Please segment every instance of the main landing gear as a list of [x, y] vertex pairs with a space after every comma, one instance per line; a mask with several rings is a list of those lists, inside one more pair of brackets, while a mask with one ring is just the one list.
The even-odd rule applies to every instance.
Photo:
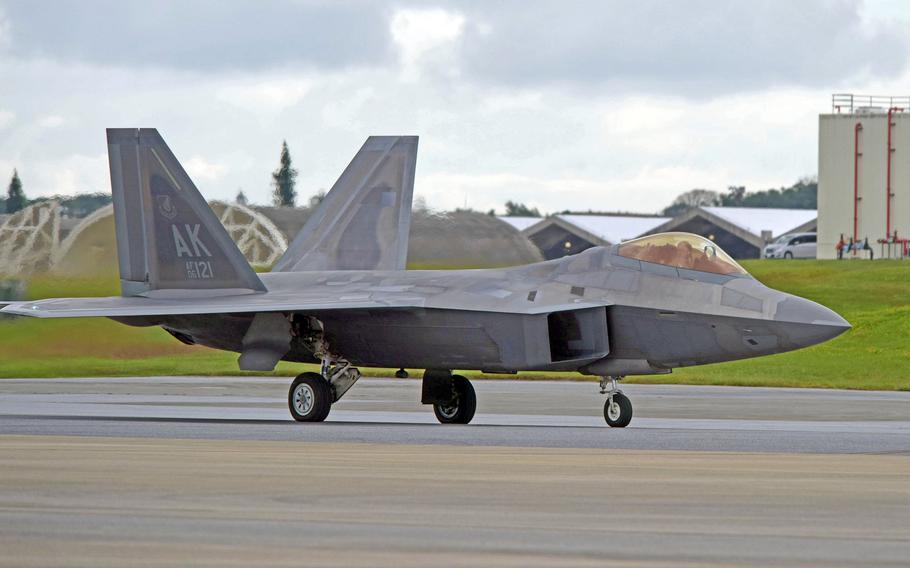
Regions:
[[322, 375], [312, 372], [300, 374], [292, 383], [289, 392], [289, 408], [292, 416], [296, 421], [307, 422], [321, 422], [325, 420], [331, 410], [331, 406], [334, 401], [334, 393], [331, 385]]
[[604, 417], [607, 423], [612, 427], [616, 427], [620, 428], [625, 427], [631, 422], [633, 411], [631, 402], [628, 397], [624, 395], [618, 387], [617, 381], [623, 377], [602, 377], [600, 383], [601, 394], [606, 394], [608, 397], [604, 406]]
[[321, 360], [321, 373], [306, 372], [296, 377], [289, 390], [288, 402], [290, 412], [295, 421], [308, 422], [322, 422], [327, 418], [333, 403], [339, 400], [361, 376], [361, 372], [348, 361], [339, 355], [332, 353], [322, 331], [321, 323], [312, 318], [303, 338], [315, 356]]
[[459, 375], [452, 375], [449, 371], [427, 370], [424, 375], [421, 402], [425, 404], [432, 404], [435, 415], [439, 422], [445, 424], [468, 424], [474, 416], [476, 409], [476, 395], [473, 387], [469, 380]]
[[452, 376], [454, 397], [448, 403], [436, 404], [433, 405], [434, 413], [440, 423], [447, 424], [468, 424], [472, 419], [476, 410], [476, 395], [473, 387], [469, 380], [462, 376], [458, 375]]

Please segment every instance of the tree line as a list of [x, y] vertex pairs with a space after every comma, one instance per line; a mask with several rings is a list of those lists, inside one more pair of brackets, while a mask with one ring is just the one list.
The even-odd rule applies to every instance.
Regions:
[[0, 214], [4, 213], [13, 214], [31, 205], [51, 201], [56, 201], [60, 204], [63, 215], [76, 218], [84, 217], [98, 209], [111, 203], [111, 194], [93, 193], [87, 193], [70, 196], [47, 196], [30, 199], [18, 196], [18, 191], [14, 191], [12, 201], [10, 197], [9, 187], [5, 198], [0, 195]]
[[55, 200], [59, 202], [63, 214], [70, 217], [83, 217], [98, 209], [111, 203], [111, 198], [110, 194], [94, 193], [88, 193], [69, 196], [48, 196], [29, 199], [25, 194], [23, 184], [18, 172], [15, 168], [8, 186], [5, 196], [0, 196], [0, 213], [13, 214], [33, 204]]
[[[671, 204], [659, 212], [662, 216], [674, 217], [691, 208], [711, 206], [732, 207], [809, 209], [817, 209], [817, 179], [813, 177], [805, 177], [788, 187], [775, 188], [753, 192], [748, 192], [745, 186], [729, 186], [725, 193], [706, 189], [692, 189], [677, 196]], [[538, 209], [511, 200], [506, 202], [504, 216], [511, 217], [525, 216], [532, 217], [541, 217]], [[605, 215], [630, 215], [623, 213], [588, 210], [584, 211], [565, 210], [559, 214]], [[495, 210], [489, 210], [490, 215], [496, 215]]]
[[690, 208], [706, 206], [773, 208], [809, 209], [817, 209], [817, 179], [807, 177], [799, 180], [791, 186], [749, 193], [744, 186], [729, 186], [726, 193], [703, 189], [693, 189], [681, 194], [668, 206], [661, 211], [664, 216], [676, 216]]
[[[692, 207], [708, 206], [813, 209], [817, 208], [817, 179], [808, 177], [799, 180], [791, 186], [748, 193], [744, 186], [729, 186], [725, 193], [712, 190], [696, 188], [685, 192], [676, 197], [672, 203], [660, 212], [665, 216], [675, 216]], [[111, 195], [102, 193], [82, 194], [70, 197], [47, 197], [30, 200], [26, 197], [18, 171], [14, 169], [5, 197], [0, 197], [0, 212], [14, 213], [33, 203], [55, 199], [60, 201], [66, 215], [74, 217], [82, 217], [111, 202]], [[296, 181], [298, 170], [294, 168], [287, 142], [283, 140], [279, 158], [279, 167], [271, 174], [272, 200], [275, 207], [295, 207], [297, 198]], [[504, 216], [542, 217], [539, 209], [510, 199], [505, 204]], [[313, 208], [325, 198], [325, 192], [321, 191], [310, 197], [308, 205]], [[235, 198], [236, 202], [245, 205], [249, 202], [241, 188]], [[578, 214], [600, 214], [589, 210]], [[490, 209], [488, 215], [496, 215], [496, 210]], [[574, 213], [567, 209], [563, 214]]]
[[[33, 204], [57, 199], [65, 215], [72, 217], [83, 217], [98, 209], [112, 203], [111, 194], [101, 193], [86, 193], [73, 196], [53, 196], [30, 199], [26, 196], [22, 180], [17, 169], [14, 168], [5, 196], [0, 196], [0, 213], [13, 214]], [[273, 204], [278, 207], [293, 207], [297, 204], [296, 179], [299, 173], [293, 166], [287, 142], [283, 140], [279, 160], [279, 166], [271, 175], [271, 179]], [[321, 191], [310, 198], [310, 206], [317, 205], [325, 197], [325, 192]], [[245, 205], [249, 201], [241, 189], [237, 194], [236, 201]]]

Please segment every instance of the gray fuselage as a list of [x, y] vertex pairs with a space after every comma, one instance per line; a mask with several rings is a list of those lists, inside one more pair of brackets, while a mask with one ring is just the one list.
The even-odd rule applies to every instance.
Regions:
[[[498, 269], [435, 271], [346, 271], [261, 274], [270, 295], [293, 296], [297, 290], [305, 294], [323, 293], [347, 302], [367, 299], [381, 307], [303, 312], [288, 315], [317, 317], [322, 323], [333, 349], [357, 366], [482, 370], [501, 373], [528, 370], [563, 370], [614, 376], [668, 372], [673, 368], [761, 356], [806, 347], [835, 337], [851, 326], [839, 315], [819, 304], [766, 287], [749, 275], [723, 275], [677, 268], [618, 256], [615, 247], [595, 247], [577, 255], [530, 265]], [[117, 318], [130, 325], [160, 325], [182, 340], [240, 353], [252, 314], [195, 315]], [[313, 363], [313, 355], [295, 337], [284, 360]]]

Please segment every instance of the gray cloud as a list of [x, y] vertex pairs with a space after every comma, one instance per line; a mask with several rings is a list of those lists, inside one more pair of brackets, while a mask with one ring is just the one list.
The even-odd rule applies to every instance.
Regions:
[[[816, 170], [817, 113], [826, 111], [833, 88], [892, 93], [903, 91], [910, 77], [904, 65], [908, 51], [894, 25], [866, 21], [856, 2], [628, 2], [473, 2], [398, 0], [394, 4], [354, 3], [112, 2], [0, 2], [0, 78], [0, 131], [0, 177], [18, 168], [29, 196], [108, 189], [104, 127], [153, 126], [159, 128], [208, 198], [232, 198], [239, 186], [256, 201], [266, 202], [281, 140], [287, 139], [299, 170], [301, 196], [329, 187], [367, 134], [420, 134], [417, 191], [437, 207], [471, 206], [486, 209], [516, 198], [550, 212], [568, 207], [652, 211], [690, 187], [722, 188], [738, 182], [754, 189], [783, 185]], [[441, 30], [437, 9], [408, 14], [409, 28], [393, 42], [392, 23], [401, 20], [401, 9], [439, 8], [460, 16], [456, 32]], [[6, 21], [10, 43], [1, 45]]]
[[743, 2], [644, 0], [581, 0], [566, 2], [560, 0], [438, 1], [414, 0], [396, 3], [341, 1], [215, 0], [136, 2], [117, 0], [34, 2], [27, 0], [0, 1], [9, 25], [7, 53], [12, 56], [130, 67], [163, 67], [202, 72], [298, 67], [336, 70], [360, 66], [394, 66], [397, 57], [388, 26], [394, 9], [440, 7], [466, 15], [467, 24], [452, 62], [460, 67], [461, 78], [487, 84], [527, 86], [557, 84], [571, 87], [682, 93], [740, 92], [775, 86], [820, 86], [857, 76], [882, 77], [901, 72], [907, 65], [906, 31], [880, 22], [864, 22], [859, 0], [758, 0]]
[[324, 68], [334, 68], [373, 64], [390, 60], [392, 55], [385, 7], [374, 3], [347, 1], [303, 1], [299, 2], [219, 0], [132, 2], [113, 0], [34, 2], [27, 0], [12, 0], [1, 4], [9, 25], [8, 54], [22, 58], [45, 58], [105, 65], [166, 67], [198, 71], [274, 67], [292, 64]]
[[466, 73], [493, 83], [530, 84], [557, 83], [690, 92], [694, 90], [741, 91], [773, 85], [821, 86], [860, 74], [876, 76], [895, 74], [907, 64], [907, 44], [900, 30], [880, 24], [868, 24], [861, 19], [861, 2], [846, 0], [754, 1], [742, 2], [639, 0], [635, 2], [593, 0], [569, 2], [508, 0], [475, 4], [467, 10], [474, 25], [463, 41]]

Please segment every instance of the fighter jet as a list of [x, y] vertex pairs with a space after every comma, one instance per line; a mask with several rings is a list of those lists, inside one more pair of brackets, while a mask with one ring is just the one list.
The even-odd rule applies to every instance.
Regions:
[[455, 369], [513, 374], [523, 371], [571, 371], [600, 378], [605, 420], [613, 428], [629, 425], [633, 407], [616, 383], [625, 376], [669, 373], [675, 368], [762, 356], [806, 347], [834, 338], [851, 327], [840, 315], [812, 301], [771, 289], [752, 277], [713, 241], [687, 233], [659, 233], [608, 247], [595, 247], [573, 256], [511, 268], [464, 270], [405, 270], [418, 139], [412, 136], [370, 136], [270, 273], [257, 274], [248, 264], [158, 132], [153, 129], [109, 129], [107, 135], [122, 297], [49, 299], [8, 304], [1, 312], [41, 318], [107, 317], [130, 326], [159, 326], [182, 342], [239, 353], [240, 370], [271, 371], [280, 360], [320, 364], [320, 372], [305, 372], [294, 379], [287, 394], [290, 413], [297, 422], [320, 422], [361, 376], [358, 366], [424, 369], [421, 402], [432, 406], [439, 423], [469, 423], [475, 414], [476, 398], [472, 384]]

